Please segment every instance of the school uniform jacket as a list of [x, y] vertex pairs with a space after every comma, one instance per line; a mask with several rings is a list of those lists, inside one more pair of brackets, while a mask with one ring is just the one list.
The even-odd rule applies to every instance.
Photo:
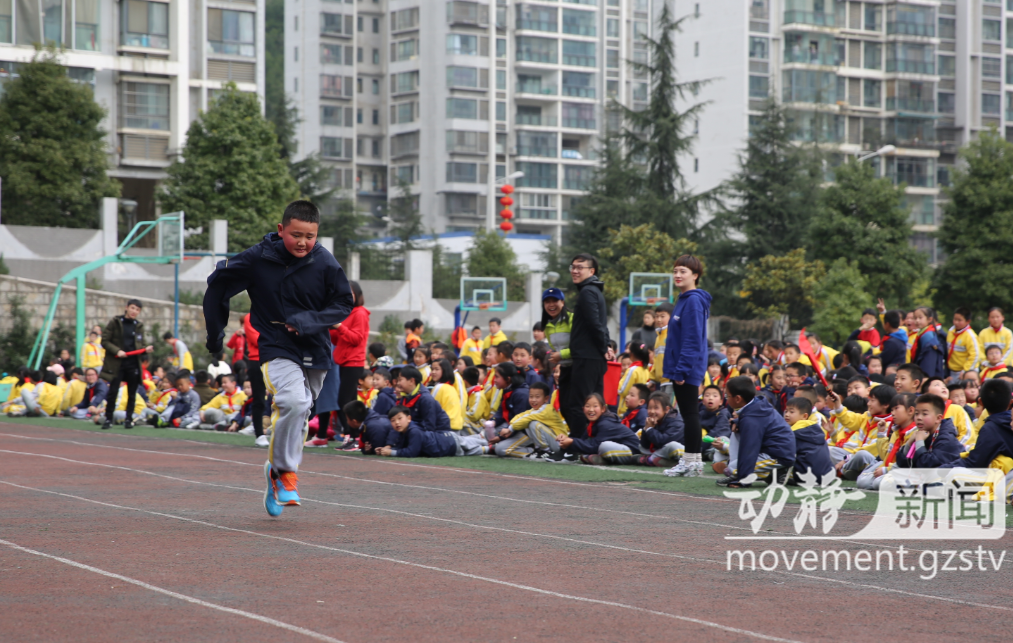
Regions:
[[647, 412], [646, 405], [642, 405], [634, 409], [628, 409], [621, 419], [621, 422], [635, 432], [638, 432], [645, 426], [647, 418]]
[[651, 380], [659, 384], [669, 382], [663, 375], [664, 361], [668, 331], [667, 326], [659, 330], [654, 346], [654, 361], [651, 370]]
[[375, 412], [385, 417], [391, 408], [397, 404], [397, 397], [392, 387], [387, 387], [379, 390], [373, 401], [372, 408]]
[[717, 412], [712, 412], [706, 408], [701, 404], [699, 407], [699, 412], [701, 428], [707, 431], [707, 435], [713, 438], [722, 437], [729, 437], [731, 434], [730, 419], [730, 413], [728, 409], [724, 407], [719, 408]]
[[892, 420], [892, 416], [888, 415], [878, 416], [873, 416], [868, 412], [859, 414], [842, 407], [839, 413], [835, 411], [833, 417], [841, 428], [843, 433], [839, 438], [836, 445], [843, 448], [851, 454], [861, 450], [868, 451], [874, 455], [878, 453], [879, 449], [877, 442], [878, 434], [878, 419]]
[[938, 431], [927, 439], [923, 444], [913, 443], [901, 445], [897, 455], [897, 468], [938, 468], [959, 459], [963, 449], [962, 445], [958, 442], [953, 423], [948, 419], [944, 419], [940, 425]]
[[1013, 459], [1013, 431], [1010, 426], [1011, 418], [1011, 412], [1007, 410], [998, 414], [989, 416], [978, 433], [977, 441], [973, 450], [963, 459], [958, 458], [943, 466], [960, 466], [970, 468], [989, 468], [997, 457], [1002, 456]]
[[944, 349], [940, 345], [937, 334], [931, 326], [926, 326], [923, 332], [917, 333], [911, 352], [911, 363], [917, 364], [928, 377], [945, 377], [945, 360]]
[[391, 455], [395, 457], [413, 458], [418, 457], [444, 457], [456, 455], [457, 441], [448, 433], [440, 433], [424, 430], [413, 421], [404, 433], [391, 430], [395, 437], [392, 446]]
[[886, 337], [883, 341], [880, 356], [884, 369], [890, 365], [898, 364], [903, 364], [907, 362], [908, 336], [905, 330], [899, 329]]
[[702, 383], [708, 365], [707, 325], [712, 297], [707, 291], [695, 289], [680, 294], [668, 326], [669, 332], [666, 338], [665, 356], [663, 370], [663, 376], [673, 382], [682, 381], [689, 385], [698, 386]]
[[646, 428], [641, 432], [640, 441], [641, 448], [652, 452], [671, 442], [684, 443], [685, 424], [680, 414], [673, 410], [664, 416], [656, 427]]
[[433, 397], [439, 404], [448, 417], [450, 430], [457, 431], [462, 430], [464, 423], [464, 410], [461, 406], [459, 397], [456, 389], [453, 384], [445, 383], [440, 382], [435, 385], [432, 392]]
[[[388, 439], [391, 433], [395, 433], [388, 418], [384, 415], [381, 415], [372, 409], [368, 409], [366, 416], [362, 423], [359, 443], [362, 453], [367, 454], [374, 454], [376, 448], [388, 444]], [[370, 445], [370, 449], [365, 448], [367, 443]]]
[[979, 348], [981, 352], [981, 360], [984, 361], [987, 348], [991, 346], [999, 346], [1002, 352], [1001, 362], [1009, 366], [1013, 365], [1013, 331], [1007, 328], [1003, 325], [997, 330], [990, 326], [987, 327], [979, 333]]
[[558, 390], [553, 392], [548, 403], [543, 404], [539, 409], [530, 409], [511, 418], [510, 423], [510, 428], [515, 433], [526, 430], [532, 422], [538, 422], [548, 427], [556, 436], [569, 434], [568, 428], [559, 410]]
[[206, 404], [202, 406], [200, 410], [219, 409], [227, 415], [240, 411], [247, 398], [245, 394], [242, 390], [236, 390], [232, 395], [228, 395], [224, 391], [220, 393], [213, 398]]
[[806, 419], [795, 423], [791, 428], [795, 441], [796, 458], [793, 467], [796, 477], [809, 472], [816, 476], [818, 482], [825, 475], [833, 470], [833, 466], [826, 441], [824, 432], [819, 423]]
[[424, 431], [431, 432], [446, 432], [451, 430], [449, 417], [432, 395], [428, 389], [420, 384], [410, 396], [403, 396], [399, 398], [397, 404], [408, 408], [413, 421]]
[[739, 440], [738, 467], [736, 473], [737, 479], [742, 479], [754, 473], [758, 457], [762, 453], [776, 460], [784, 466], [790, 466], [796, 459], [795, 441], [793, 433], [781, 414], [762, 398], [758, 396], [738, 411], [737, 421]]
[[499, 407], [493, 415], [493, 419], [498, 427], [509, 425], [510, 419], [530, 409], [529, 396], [529, 387], [525, 384], [521, 386], [503, 389], [502, 394], [502, 401]]
[[587, 427], [586, 431], [578, 430], [568, 451], [572, 453], [587, 455], [597, 454], [600, 446], [603, 442], [610, 441], [629, 447], [633, 453], [639, 452], [640, 443], [635, 433], [618, 421], [614, 414], [607, 412]]
[[650, 373], [646, 367], [640, 362], [634, 362], [621, 378], [618, 389], [618, 407], [617, 411], [619, 416], [623, 416], [626, 411], [626, 406], [625, 397], [633, 388], [637, 384], [646, 384], [650, 379]]
[[950, 371], [958, 373], [967, 370], [976, 370], [980, 363], [980, 352], [977, 337], [970, 326], [966, 326], [962, 331], [956, 331], [955, 327], [950, 327], [947, 336], [947, 365]]

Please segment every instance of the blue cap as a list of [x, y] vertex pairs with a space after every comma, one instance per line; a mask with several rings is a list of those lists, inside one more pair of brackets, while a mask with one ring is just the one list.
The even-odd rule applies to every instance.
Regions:
[[554, 298], [565, 302], [565, 297], [561, 289], [557, 288], [549, 288], [544, 291], [542, 297], [543, 301], [549, 298]]

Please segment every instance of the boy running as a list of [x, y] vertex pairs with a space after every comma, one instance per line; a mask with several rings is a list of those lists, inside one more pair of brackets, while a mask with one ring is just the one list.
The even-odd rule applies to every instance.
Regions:
[[308, 416], [331, 362], [331, 346], [328, 330], [348, 317], [353, 305], [351, 288], [342, 268], [330, 253], [316, 243], [320, 216], [317, 207], [308, 201], [300, 200], [288, 205], [277, 231], [266, 235], [259, 244], [231, 258], [220, 262], [209, 278], [204, 300], [204, 313], [208, 332], [207, 347], [211, 354], [221, 352], [231, 297], [246, 289], [251, 299], [251, 323], [260, 334], [258, 344], [264, 381], [277, 413], [265, 470], [267, 481], [264, 505], [270, 515], [279, 516], [285, 506], [299, 506], [296, 471], [301, 461]]

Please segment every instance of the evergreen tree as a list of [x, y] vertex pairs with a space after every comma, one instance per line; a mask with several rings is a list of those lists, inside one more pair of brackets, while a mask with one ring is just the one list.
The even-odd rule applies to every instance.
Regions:
[[508, 300], [518, 302], [526, 300], [525, 287], [525, 270], [518, 264], [516, 254], [504, 237], [500, 233], [479, 228], [476, 232], [465, 264], [467, 275], [473, 277], [501, 277], [507, 279]]
[[460, 299], [460, 287], [463, 267], [461, 261], [453, 259], [445, 253], [437, 238], [434, 241], [432, 258], [433, 264], [433, 298]]
[[754, 263], [747, 265], [740, 295], [745, 300], [749, 312], [760, 317], [774, 317], [787, 314], [793, 327], [806, 326], [811, 322], [817, 284], [824, 278], [826, 272], [824, 264], [819, 260], [811, 262], [806, 260], [805, 250], [800, 248], [781, 256], [769, 255]]
[[903, 207], [904, 187], [893, 185], [889, 178], [876, 179], [871, 164], [851, 162], [836, 167], [835, 183], [823, 189], [807, 238], [810, 256], [830, 263], [840, 257], [856, 260], [858, 269], [868, 281], [870, 293], [874, 298], [883, 298], [904, 305], [909, 301], [911, 288], [925, 273], [925, 257], [910, 244], [912, 232], [908, 209]]
[[71, 81], [53, 50], [36, 53], [32, 61], [18, 66], [18, 77], [5, 83], [0, 101], [0, 175], [3, 181], [3, 221], [8, 224], [86, 228], [97, 228], [99, 223], [99, 205], [102, 197], [119, 197], [120, 184], [106, 175], [108, 161], [104, 130], [99, 127], [106, 111], [95, 102], [92, 89], [86, 85]]
[[609, 304], [629, 295], [629, 275], [634, 272], [642, 272], [667, 274], [671, 272], [674, 259], [684, 254], [694, 254], [697, 250], [697, 244], [686, 239], [675, 239], [664, 233], [658, 231], [651, 223], [634, 227], [623, 225], [617, 230], [611, 230], [611, 239], [608, 245], [598, 250], [597, 255], [604, 262], [608, 262], [608, 267], [602, 270], [601, 279], [605, 282], [604, 293]]
[[224, 218], [230, 222], [229, 251], [239, 251], [257, 243], [263, 235], [273, 230], [287, 204], [299, 196], [298, 186], [279, 155], [277, 137], [271, 125], [261, 114], [257, 96], [238, 91], [233, 83], [228, 83], [222, 95], [190, 125], [182, 154], [183, 160], [174, 162], [168, 169], [168, 177], [158, 198], [164, 212], [185, 211], [188, 225], [192, 227], [202, 226], [205, 232], [187, 237], [187, 246], [194, 248], [206, 247], [208, 227], [212, 219]]
[[327, 201], [321, 208], [321, 222], [319, 228], [319, 235], [334, 238], [334, 255], [342, 265], [347, 267], [350, 252], [354, 251], [356, 243], [362, 240], [359, 232], [365, 218], [359, 210], [354, 199], [350, 198], [338, 198]]
[[935, 272], [933, 285], [936, 290], [934, 300], [939, 310], [948, 314], [959, 306], [966, 306], [980, 318], [989, 307], [998, 306], [1009, 312], [1013, 309], [1013, 263], [1009, 259], [1013, 238], [1013, 146], [994, 131], [980, 133], [978, 138], [961, 151], [960, 156], [966, 165], [957, 167], [951, 188], [947, 190], [950, 200], [946, 203], [938, 236], [941, 250], [945, 253], [945, 261]]

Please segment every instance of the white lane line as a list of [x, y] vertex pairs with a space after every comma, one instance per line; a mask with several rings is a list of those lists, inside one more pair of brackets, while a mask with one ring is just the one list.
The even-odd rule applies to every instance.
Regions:
[[[727, 563], [718, 560], [674, 554], [662, 553], [552, 535], [477, 524], [390, 509], [319, 500], [303, 497], [304, 501], [331, 506], [368, 510], [390, 513], [481, 529], [511, 533], [535, 537], [559, 540], [634, 553], [722, 565]], [[773, 573], [861, 588], [976, 607], [1006, 611], [1013, 611], [1013, 607], [1000, 606], [938, 596], [814, 575], [780, 570], [769, 570]], [[78, 464], [117, 469], [187, 483], [262, 494], [263, 490], [187, 479], [149, 471], [114, 465], [73, 460], [57, 456], [15, 452], [6, 452], [15, 454], [28, 455], [65, 461]], [[0, 480], [2, 484], [28, 489], [32, 488]], [[916, 549], [910, 551], [922, 551]]]
[[308, 629], [250, 612], [220, 605], [159, 587], [150, 584], [142, 581], [65, 558], [28, 548], [9, 541], [0, 539], [0, 543], [12, 549], [57, 561], [70, 566], [111, 578], [180, 600], [211, 609], [239, 616], [303, 635], [311, 638], [329, 643], [343, 643], [342, 641]]
[[[655, 616], [663, 617], [713, 628], [732, 633], [749, 636], [760, 639], [785, 643], [801, 643], [790, 639], [782, 638], [695, 618], [650, 609], [628, 604], [562, 593], [517, 583], [424, 564], [317, 544], [286, 537], [229, 527], [191, 518], [99, 501], [79, 496], [0, 481], [4, 484], [28, 490], [69, 498], [112, 508], [142, 513], [200, 525], [216, 529], [277, 540], [335, 552], [357, 557], [386, 562], [443, 573], [567, 600], [619, 608]], [[57, 559], [67, 563], [130, 582], [186, 600], [191, 600], [186, 597], [130, 579], [71, 561], [28, 549], [0, 540], [4, 544], [40, 555]], [[207, 606], [229, 611], [238, 611], [208, 603]], [[271, 621], [263, 616], [257, 620]], [[336, 641], [327, 637], [323, 640]], [[191, 599], [196, 603], [200, 599]], [[252, 618], [258, 615], [248, 614]]]

